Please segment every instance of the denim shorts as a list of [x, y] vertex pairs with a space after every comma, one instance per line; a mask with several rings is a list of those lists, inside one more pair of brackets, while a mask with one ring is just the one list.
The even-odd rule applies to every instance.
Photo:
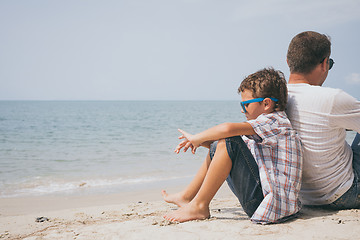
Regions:
[[[263, 196], [261, 184], [259, 174], [258, 166], [253, 156], [241, 137], [240, 136], [236, 136], [225, 139], [227, 151], [230, 158], [232, 162], [232, 167], [229, 175], [226, 180], [231, 190], [237, 197], [245, 213], [250, 217], [252, 216], [262, 201], [264, 197]], [[217, 146], [218, 142], [214, 142], [210, 147], [210, 158], [213, 159]]]
[[345, 209], [360, 209], [360, 136], [358, 132], [352, 144], [353, 156], [354, 181], [352, 185], [349, 190], [342, 195], [342, 196], [332, 203], [327, 205], [323, 205], [322, 207], [338, 210]]
[[337, 210], [348, 209], [359, 209], [360, 207], [360, 185], [359, 178], [355, 172], [355, 175], [353, 183], [349, 190], [342, 195], [342, 196], [332, 203], [324, 206], [324, 207]]

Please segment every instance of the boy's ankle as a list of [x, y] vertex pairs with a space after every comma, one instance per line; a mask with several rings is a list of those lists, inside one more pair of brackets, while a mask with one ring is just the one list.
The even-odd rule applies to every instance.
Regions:
[[196, 199], [195, 199], [189, 203], [192, 204], [196, 209], [203, 210], [209, 210], [209, 203], [208, 203], [204, 201], [200, 201]]
[[181, 197], [184, 201], [191, 202], [194, 198], [195, 196], [192, 195], [184, 191], [183, 192], [182, 191], [180, 195]]

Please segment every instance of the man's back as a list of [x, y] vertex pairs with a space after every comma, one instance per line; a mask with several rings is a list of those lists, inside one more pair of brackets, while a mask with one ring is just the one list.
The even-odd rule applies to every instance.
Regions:
[[303, 177], [302, 187], [300, 200], [305, 204], [318, 205], [327, 204], [332, 202], [342, 195], [351, 187], [354, 177], [352, 165], [352, 150], [345, 140], [346, 134], [345, 129], [351, 129], [360, 132], [360, 111], [357, 112], [353, 109], [360, 109], [359, 103], [349, 95], [340, 90], [316, 86], [312, 86], [308, 84], [288, 84], [289, 95], [287, 108], [286, 112], [294, 128], [301, 137], [304, 147], [304, 154]]

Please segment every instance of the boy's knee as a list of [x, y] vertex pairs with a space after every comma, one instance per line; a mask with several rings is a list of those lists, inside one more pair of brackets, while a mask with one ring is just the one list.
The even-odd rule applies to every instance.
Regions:
[[215, 142], [211, 144], [209, 154], [210, 155], [210, 159], [212, 159], [214, 156], [216, 151], [221, 150], [227, 149], [226, 148], [226, 140], [224, 139], [220, 139], [222, 140], [215, 141]]
[[226, 140], [224, 139], [222, 139], [218, 141], [217, 148], [216, 150], [226, 150]]
[[218, 142], [218, 147], [222, 146], [220, 147], [226, 147], [226, 143], [225, 139], [220, 139]]

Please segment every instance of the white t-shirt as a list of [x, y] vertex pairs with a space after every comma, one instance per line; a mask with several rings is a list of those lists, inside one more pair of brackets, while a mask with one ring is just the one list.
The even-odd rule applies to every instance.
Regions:
[[302, 185], [300, 193], [300, 199], [303, 204], [312, 205], [320, 205], [332, 203], [341, 196], [351, 187], [354, 177], [352, 165], [353, 153], [351, 148], [345, 140], [346, 134], [346, 128], [360, 133], [360, 102], [351, 96], [339, 89], [335, 89], [317, 86], [312, 86], [308, 84], [288, 84], [288, 103], [286, 111], [294, 129], [297, 131], [302, 141], [304, 149], [303, 162], [303, 170]]

